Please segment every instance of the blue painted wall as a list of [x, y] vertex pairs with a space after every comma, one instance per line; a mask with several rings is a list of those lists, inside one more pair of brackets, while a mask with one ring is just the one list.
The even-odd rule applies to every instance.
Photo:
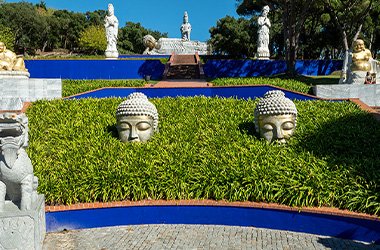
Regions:
[[[284, 73], [286, 70], [286, 61], [280, 60], [212, 60], [208, 60], [204, 66], [204, 71], [206, 76], [211, 78], [230, 77], [241, 77], [264, 76], [269, 76]], [[329, 75], [334, 71], [342, 69], [343, 62], [340, 60], [298, 60], [296, 63], [296, 70], [299, 74], [306, 75]]]
[[236, 207], [200, 206], [139, 206], [135, 207], [124, 207], [82, 210], [77, 210], [58, 212], [51, 212], [46, 214], [46, 224], [48, 232], [77, 229], [124, 225], [151, 224], [200, 224], [219, 225], [242, 226], [249, 226], [308, 233], [369, 242], [374, 242], [380, 245], [380, 221], [362, 219], [312, 213], [267, 209]]
[[74, 79], [143, 79], [145, 75], [151, 75], [151, 80], [156, 80], [161, 78], [165, 67], [159, 60], [25, 60], [26, 67], [29, 71], [32, 78], [51, 78]]
[[[26, 66], [30, 73], [32, 78], [51, 78], [74, 79], [143, 79], [145, 75], [151, 75], [151, 80], [156, 80], [161, 79], [165, 66], [158, 59], [148, 60], [144, 60], [148, 56], [138, 55], [126, 56], [130, 58], [143, 59], [141, 60], [26, 60]], [[227, 77], [237, 77], [268, 76], [284, 73], [286, 69], [286, 62], [278, 60], [208, 60], [204, 66], [205, 76], [210, 78]], [[305, 75], [327, 75], [334, 71], [342, 69], [342, 61], [338, 60], [299, 60], [296, 64], [296, 69], [298, 73]], [[167, 58], [167, 56], [161, 56], [157, 58]]]

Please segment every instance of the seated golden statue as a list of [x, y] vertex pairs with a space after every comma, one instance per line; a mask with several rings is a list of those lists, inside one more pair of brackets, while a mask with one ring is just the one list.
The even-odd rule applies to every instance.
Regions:
[[23, 58], [19, 57], [13, 52], [7, 49], [6, 48], [5, 44], [2, 42], [0, 42], [0, 70], [3, 71], [27, 71]]

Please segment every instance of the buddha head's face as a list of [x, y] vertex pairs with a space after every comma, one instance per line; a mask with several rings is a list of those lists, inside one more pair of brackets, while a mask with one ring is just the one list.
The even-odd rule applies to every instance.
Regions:
[[363, 40], [359, 39], [357, 39], [354, 43], [354, 52], [358, 52], [365, 51], [365, 44]]
[[264, 96], [258, 103], [254, 111], [256, 131], [259, 133], [260, 137], [265, 139], [270, 142], [286, 143], [286, 142], [294, 133], [296, 125], [297, 111], [295, 104], [289, 99], [285, 97], [285, 95], [282, 91], [276, 90], [268, 91]]
[[143, 115], [137, 116], [123, 116], [119, 117], [117, 122], [117, 126], [119, 137], [122, 142], [146, 142], [151, 138], [154, 133], [153, 118], [149, 116]]
[[281, 144], [286, 142], [294, 133], [296, 125], [296, 116], [287, 114], [289, 115], [260, 115], [258, 119], [258, 124], [260, 137], [264, 138], [270, 142], [277, 142]]
[[0, 52], [4, 52], [6, 48], [5, 44], [2, 42], [0, 42]]
[[117, 126], [119, 137], [122, 142], [146, 142], [152, 137], [154, 133], [158, 131], [158, 113], [156, 107], [148, 99], [143, 93], [136, 92], [129, 95], [126, 100], [121, 103], [116, 110]]

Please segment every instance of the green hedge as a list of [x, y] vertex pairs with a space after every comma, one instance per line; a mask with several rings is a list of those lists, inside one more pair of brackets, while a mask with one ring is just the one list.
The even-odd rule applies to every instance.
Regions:
[[225, 86], [248, 85], [260, 85], [267, 84], [280, 87], [285, 89], [290, 90], [296, 91], [304, 93], [309, 93], [310, 89], [310, 86], [300, 81], [290, 79], [270, 78], [254, 77], [256, 78], [218, 78], [214, 80], [211, 81], [214, 86]]
[[353, 104], [345, 102], [297, 101], [296, 105], [299, 112], [296, 134], [286, 146], [272, 145], [254, 135], [253, 114], [256, 100], [247, 100], [195, 97], [152, 99], [160, 114], [159, 133], [147, 144], [136, 143], [123, 144], [117, 138], [115, 111], [122, 99], [97, 99], [36, 101], [28, 111], [30, 126], [30, 144], [28, 151], [40, 183], [38, 191], [45, 194], [47, 204], [69, 204], [83, 202], [154, 199], [214, 199], [218, 200], [272, 202], [294, 206], [323, 206], [334, 207], [380, 215], [380, 124]]
[[147, 83], [143, 80], [62, 80], [62, 96], [65, 97], [81, 93], [87, 91], [94, 90], [99, 88], [108, 87], [141, 87], [145, 85]]

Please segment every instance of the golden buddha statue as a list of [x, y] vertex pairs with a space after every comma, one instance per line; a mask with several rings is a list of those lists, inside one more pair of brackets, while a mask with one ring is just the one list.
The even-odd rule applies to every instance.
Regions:
[[360, 71], [371, 72], [372, 68], [371, 66], [371, 62], [373, 59], [370, 50], [366, 49], [365, 46], [364, 41], [360, 39], [357, 39], [354, 43], [352, 57], [351, 71]]
[[6, 48], [5, 44], [2, 42], [0, 42], [0, 70], [3, 71], [27, 71], [23, 58], [19, 57], [13, 52], [7, 49]]
[[356, 84], [363, 84], [368, 83], [368, 76], [371, 76], [371, 82], [376, 82], [376, 75], [379, 71], [380, 63], [376, 60], [372, 58], [371, 50], [365, 48], [364, 40], [360, 39], [356, 39], [353, 44], [353, 48], [343, 68], [342, 74], [341, 83]]

